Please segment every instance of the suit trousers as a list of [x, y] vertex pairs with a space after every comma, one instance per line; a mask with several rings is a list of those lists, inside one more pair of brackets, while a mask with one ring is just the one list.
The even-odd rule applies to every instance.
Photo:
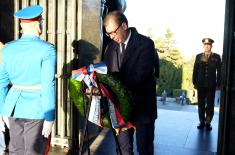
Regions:
[[198, 87], [197, 89], [198, 93], [198, 109], [199, 119], [201, 123], [205, 123], [210, 124], [212, 120], [214, 113], [214, 104], [215, 92], [215, 88], [202, 87]]
[[10, 117], [9, 119], [10, 127], [10, 135], [9, 154], [12, 155], [45, 155], [45, 152], [48, 140], [42, 135], [43, 121], [44, 120], [24, 119], [18, 118], [14, 118]]
[[154, 143], [153, 145], [154, 138], [155, 122], [156, 121], [151, 121], [153, 122], [145, 123], [140, 123], [135, 124], [136, 126], [136, 137], [137, 149], [139, 153], [139, 155], [154, 155]]

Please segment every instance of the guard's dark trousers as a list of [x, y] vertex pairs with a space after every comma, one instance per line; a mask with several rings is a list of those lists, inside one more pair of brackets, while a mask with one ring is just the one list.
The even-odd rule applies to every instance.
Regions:
[[9, 151], [10, 155], [45, 155], [45, 152], [48, 141], [46, 137], [45, 139], [42, 134], [43, 122], [43, 120], [24, 119], [18, 118], [9, 118], [10, 128], [10, 138]]
[[214, 104], [215, 92], [215, 88], [201, 87], [199, 87], [197, 88], [198, 92], [198, 107], [199, 119], [201, 123], [203, 123], [210, 124], [212, 120], [214, 113]]

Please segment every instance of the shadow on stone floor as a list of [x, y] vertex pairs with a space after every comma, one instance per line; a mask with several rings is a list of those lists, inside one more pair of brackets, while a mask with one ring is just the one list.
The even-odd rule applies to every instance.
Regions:
[[[155, 137], [154, 139], [155, 155], [215, 155], [217, 148], [218, 124], [218, 118], [219, 120], [218, 112], [215, 113], [212, 123], [213, 130], [209, 132], [205, 130], [201, 131], [196, 128], [198, 121], [197, 106], [193, 105], [180, 105], [174, 102], [168, 102], [164, 105], [158, 101], [158, 118], [155, 123]], [[114, 139], [112, 133], [109, 129], [103, 129], [102, 131], [92, 144], [90, 145], [91, 155], [116, 155], [116, 148]], [[56, 149], [52, 148], [49, 155], [61, 155], [66, 153], [58, 151], [62, 149]], [[134, 146], [135, 155], [139, 155], [136, 150], [136, 146]], [[215, 111], [219, 111], [219, 106], [215, 106]], [[88, 153], [83, 153], [85, 155]]]

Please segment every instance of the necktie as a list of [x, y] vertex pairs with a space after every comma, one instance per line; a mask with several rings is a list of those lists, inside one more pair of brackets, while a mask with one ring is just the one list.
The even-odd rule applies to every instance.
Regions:
[[119, 67], [120, 67], [122, 63], [123, 57], [125, 50], [125, 44], [123, 43], [121, 43], [121, 48], [119, 54]]
[[125, 44], [123, 43], [121, 43], [121, 51], [122, 49], [121, 53], [123, 54], [125, 50]]

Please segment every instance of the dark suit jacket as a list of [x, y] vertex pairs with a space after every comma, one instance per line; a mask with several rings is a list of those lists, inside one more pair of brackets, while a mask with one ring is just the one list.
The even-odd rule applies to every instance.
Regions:
[[212, 53], [208, 59], [208, 61], [205, 60], [205, 58], [204, 53], [201, 53], [197, 55], [195, 60], [193, 72], [193, 84], [197, 86], [198, 87], [206, 87], [213, 88], [213, 90], [216, 86], [219, 87], [220, 87], [221, 77], [221, 60], [220, 55], [216, 54], [217, 53]]
[[155, 61], [154, 63], [155, 57], [155, 51], [154, 44], [152, 40], [138, 33], [135, 28], [130, 28], [131, 32], [131, 36], [126, 48], [123, 59], [122, 64], [119, 64], [118, 60], [119, 44], [113, 41], [106, 48], [104, 56], [104, 60], [106, 63], [110, 72], [119, 72], [120, 78], [127, 87], [128, 87], [132, 94], [134, 102], [133, 107], [134, 110], [132, 120], [136, 123], [147, 123], [156, 119], [157, 117], [156, 94], [156, 81], [154, 75]]

